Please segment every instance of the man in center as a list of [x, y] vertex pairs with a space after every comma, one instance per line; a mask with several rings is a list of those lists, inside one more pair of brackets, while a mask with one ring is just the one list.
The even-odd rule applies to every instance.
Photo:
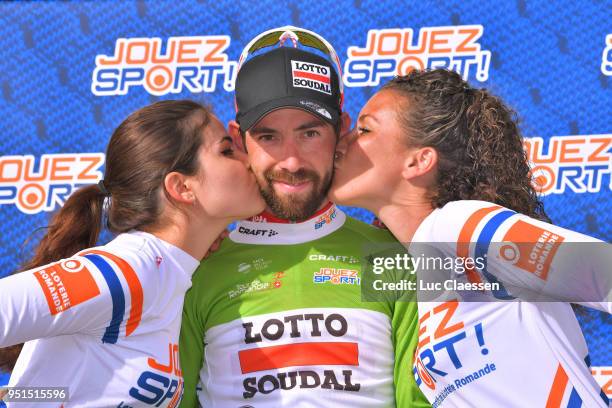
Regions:
[[184, 379], [183, 406], [224, 407], [346, 407], [429, 406], [417, 387], [411, 369], [418, 328], [416, 302], [363, 302], [360, 291], [364, 245], [394, 241], [390, 233], [349, 217], [326, 198], [333, 174], [334, 154], [339, 137], [351, 125], [347, 114], [341, 112], [340, 78], [328, 60], [314, 53], [291, 47], [279, 47], [250, 59], [241, 67], [236, 80], [237, 121], [229, 123], [230, 133], [240, 148], [245, 150], [267, 206], [266, 211], [250, 220], [239, 222], [219, 250], [203, 262], [193, 278], [193, 285], [185, 300], [180, 347], [181, 367]]

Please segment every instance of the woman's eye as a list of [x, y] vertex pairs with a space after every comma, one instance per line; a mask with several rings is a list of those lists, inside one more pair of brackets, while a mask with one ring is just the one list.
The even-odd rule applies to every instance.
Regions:
[[358, 127], [358, 134], [362, 134], [370, 132], [371, 131], [367, 128], [363, 127]]

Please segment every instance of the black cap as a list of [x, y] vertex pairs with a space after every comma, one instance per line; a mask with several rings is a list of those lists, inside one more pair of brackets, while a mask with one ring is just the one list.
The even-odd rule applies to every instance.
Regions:
[[237, 76], [235, 90], [237, 111], [236, 119], [243, 131], [248, 130], [264, 116], [274, 110], [287, 107], [302, 109], [318, 116], [332, 125], [337, 125], [341, 111], [341, 98], [338, 76], [331, 62], [319, 55], [296, 48], [286, 47], [278, 47], [271, 51], [254, 57], [242, 66]]

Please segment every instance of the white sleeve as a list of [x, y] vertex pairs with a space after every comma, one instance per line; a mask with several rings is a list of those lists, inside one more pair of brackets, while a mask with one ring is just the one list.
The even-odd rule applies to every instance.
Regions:
[[[500, 281], [515, 287], [517, 294], [528, 293], [530, 300], [545, 300], [562, 301], [580, 304], [612, 314], [612, 248], [609, 244], [585, 235], [519, 214], [514, 214], [500, 225], [488, 252], [488, 272], [498, 277]], [[538, 293], [542, 296], [531, 298]]]
[[123, 291], [116, 277], [109, 278], [115, 282], [107, 285], [108, 278], [95, 264], [85, 257], [75, 256], [43, 267], [19, 273], [0, 279], [0, 348], [39, 338], [83, 332], [107, 334], [109, 326], [112, 336], [118, 327], [112, 324], [123, 318], [117, 314], [123, 313], [119, 291]]
[[470, 256], [475, 259], [486, 255], [485, 267], [478, 269], [480, 279], [486, 283], [498, 282], [503, 289], [499, 292], [530, 301], [560, 301], [580, 304], [612, 313], [612, 250], [609, 244], [588, 236], [525, 216], [487, 202], [465, 200], [448, 204], [438, 211], [431, 235], [436, 242], [448, 242], [455, 253], [460, 254], [458, 242], [468, 243]]

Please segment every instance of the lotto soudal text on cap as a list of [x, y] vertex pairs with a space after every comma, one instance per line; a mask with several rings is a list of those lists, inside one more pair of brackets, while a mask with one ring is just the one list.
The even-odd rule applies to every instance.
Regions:
[[295, 48], [285, 47], [280, 47], [269, 52], [256, 56], [244, 64], [237, 75], [236, 84], [236, 98], [237, 112], [236, 119], [242, 129], [246, 131], [254, 125], [264, 116], [272, 111], [283, 108], [298, 108], [314, 114], [333, 125], [337, 124], [341, 111], [341, 100], [338, 76], [331, 63], [324, 58], [310, 52]]

